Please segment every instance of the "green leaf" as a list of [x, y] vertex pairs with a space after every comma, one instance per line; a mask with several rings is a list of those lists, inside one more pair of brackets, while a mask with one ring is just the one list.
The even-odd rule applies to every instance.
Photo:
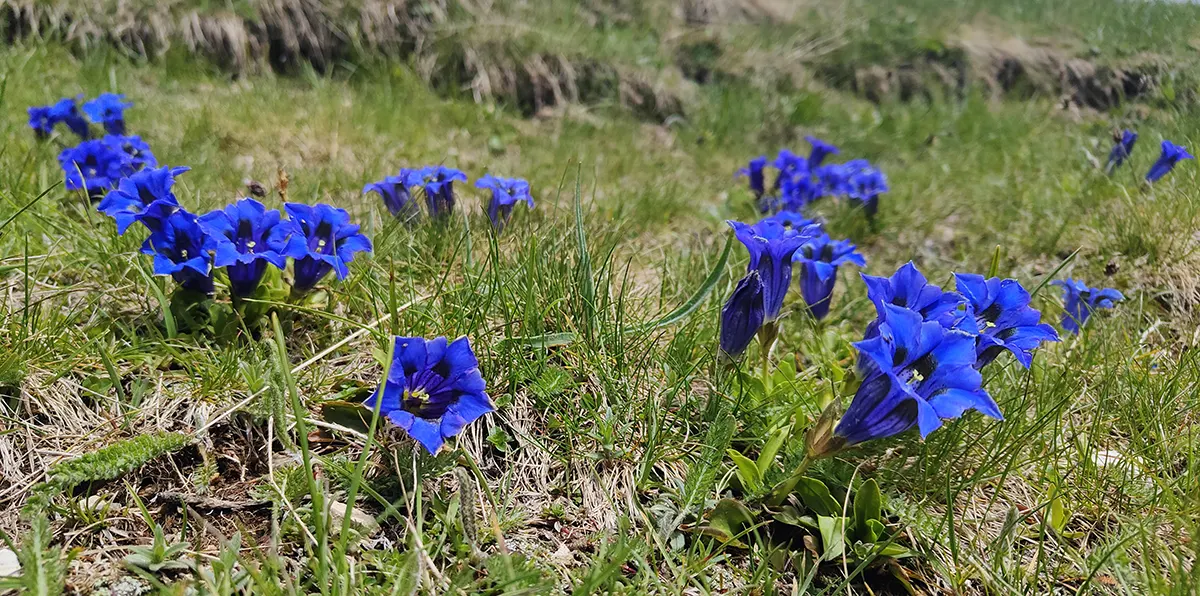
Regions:
[[767, 472], [774, 462], [776, 456], [786, 440], [793, 430], [790, 424], [775, 431], [767, 441], [757, 459], [756, 464], [761, 477], [765, 478]]
[[373, 412], [361, 404], [343, 401], [331, 401], [320, 404], [321, 418], [327, 422], [364, 433], [368, 432]]
[[410, 551], [399, 555], [400, 563], [389, 575], [395, 579], [395, 583], [392, 587], [392, 593], [401, 596], [414, 596], [418, 591], [420, 584], [421, 560], [416, 551]]
[[794, 491], [805, 506], [819, 516], [840, 516], [842, 511], [841, 504], [833, 498], [827, 486], [819, 480], [809, 477], [801, 477], [796, 484]]
[[735, 449], [730, 448], [726, 450], [727, 454], [737, 467], [737, 475], [743, 487], [747, 493], [753, 494], [757, 494], [760, 490], [762, 486], [762, 477], [758, 468], [754, 462], [740, 453]]
[[773, 515], [773, 519], [781, 523], [814, 531], [818, 530], [816, 519], [811, 516], [802, 515], [801, 512], [791, 505], [786, 505]]
[[1047, 509], [1047, 523], [1054, 532], [1061, 535], [1069, 520], [1070, 516], [1065, 507], [1059, 488], [1056, 485], [1052, 490], [1049, 505]]
[[656, 321], [637, 327], [626, 329], [625, 333], [654, 330], [672, 325], [681, 321], [697, 309], [720, 281], [723, 276], [733, 245], [734, 235], [729, 233], [722, 253], [716, 264], [710, 271], [709, 275], [693, 295], [682, 305]]
[[882, 514], [882, 498], [878, 485], [874, 479], [869, 479], [860, 486], [855, 496], [853, 505], [854, 517], [854, 534], [856, 538], [864, 542], [874, 542], [878, 537], [879, 533], [873, 533], [869, 521], [880, 522]]
[[844, 530], [846, 517], [819, 516], [817, 521], [822, 542], [822, 560], [832, 560], [841, 556], [845, 550]]
[[738, 537], [754, 524], [754, 517], [752, 513], [746, 506], [736, 499], [726, 498], [720, 500], [709, 515], [709, 522], [707, 526], [697, 528], [701, 533], [711, 536], [726, 544], [741, 548], [747, 547]]
[[866, 536], [862, 541], [869, 542], [875, 542], [884, 536], [886, 529], [883, 523], [877, 520], [868, 520], [866, 523]]

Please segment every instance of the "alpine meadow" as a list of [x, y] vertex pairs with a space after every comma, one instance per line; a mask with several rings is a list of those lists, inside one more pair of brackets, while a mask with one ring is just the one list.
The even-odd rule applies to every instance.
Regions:
[[1200, 162], [1200, 2], [1148, 0], [0, 0], [0, 465], [0, 593], [40, 595], [655, 594], [1200, 595]]

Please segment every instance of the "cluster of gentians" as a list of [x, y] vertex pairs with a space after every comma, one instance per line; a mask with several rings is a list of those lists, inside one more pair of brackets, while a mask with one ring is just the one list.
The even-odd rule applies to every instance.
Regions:
[[[400, 221], [412, 222], [423, 216], [417, 194], [424, 198], [425, 214], [431, 219], [448, 219], [451, 215], [457, 202], [453, 182], [467, 182], [467, 175], [460, 170], [444, 166], [427, 166], [413, 169], [403, 168], [398, 174], [364, 186], [363, 193], [375, 192], [380, 196], [389, 212]], [[509, 222], [515, 203], [524, 202], [530, 208], [535, 207], [528, 182], [522, 179], [497, 177], [487, 173], [475, 183], [475, 187], [491, 191], [485, 212], [498, 232]]]
[[[1145, 180], [1152, 183], [1158, 181], [1173, 169], [1180, 161], [1188, 159], [1195, 159], [1184, 146], [1176, 144], [1168, 140], [1162, 140], [1160, 155], [1145, 175]], [[1110, 174], [1123, 164], [1131, 155], [1138, 138], [1137, 132], [1125, 129], [1119, 137], [1114, 139], [1115, 143], [1110, 152], [1105, 167], [1105, 171]]]
[[[149, 147], [139, 136], [126, 136], [125, 110], [133, 105], [120, 94], [104, 93], [84, 103], [81, 111], [76, 98], [64, 98], [51, 105], [28, 108], [29, 125], [39, 139], [48, 139], [61, 123], [81, 139], [77, 145], [63, 149], [57, 158], [65, 174], [65, 185], [68, 190], [85, 190], [91, 198], [97, 199], [117, 185], [120, 180], [144, 168], [157, 166], [157, 161]], [[104, 132], [103, 136], [94, 134], [91, 123], [99, 125]]]
[[1014, 279], [987, 278], [974, 274], [955, 274], [956, 291], [950, 293], [930, 283], [911, 262], [886, 279], [862, 274], [878, 316], [867, 329], [864, 340], [854, 344], [860, 354], [858, 367], [862, 381], [852, 401], [834, 431], [835, 440], [826, 446], [835, 449], [897, 434], [916, 426], [923, 438], [941, 426], [942, 420], [956, 418], [973, 409], [998, 420], [1003, 418], [997, 405], [983, 387], [983, 378], [979, 371], [1007, 351], [1026, 369], [1032, 364], [1032, 352], [1042, 343], [1060, 340], [1052, 326], [1040, 322], [1040, 312], [1030, 306], [1031, 295]]
[[65, 98], [50, 106], [28, 108], [29, 124], [39, 138], [47, 139], [61, 123], [81, 138], [79, 145], [63, 150], [59, 157], [68, 190], [85, 190], [91, 198], [100, 199], [97, 210], [113, 218], [121, 236], [136, 222], [149, 232], [140, 252], [153, 256], [154, 274], [172, 276], [182, 289], [205, 295], [214, 293], [214, 270], [224, 268], [232, 296], [240, 299], [254, 294], [269, 265], [284, 270], [289, 257], [293, 263], [292, 290], [301, 293], [309, 291], [332, 271], [342, 280], [350, 273], [347, 266], [358, 252], [371, 252], [371, 243], [350, 220], [347, 211], [327, 205], [284, 204], [288, 218], [249, 197], [223, 208], [197, 217], [182, 207], [173, 191], [177, 177], [190, 169], [186, 167], [159, 167], [148, 145], [136, 136], [126, 136], [125, 110], [133, 105], [120, 94], [105, 93], [82, 105], [87, 118], [103, 127], [106, 136], [94, 139], [88, 120], [81, 115], [75, 98]]
[[778, 172], [771, 193], [766, 190], [765, 157], [754, 158], [740, 173], [748, 177], [759, 210], [772, 213], [752, 225], [729, 220], [738, 239], [748, 250], [750, 257], [747, 275], [741, 279], [722, 310], [721, 350], [730, 357], [740, 355], [758, 333], [767, 351], [778, 329], [777, 324], [796, 266], [800, 274], [800, 290], [808, 312], [819, 321], [828, 315], [839, 268], [848, 264], [866, 266], [865, 259], [850, 240], [834, 240], [823, 229], [822, 225], [806, 216], [802, 210], [822, 196], [845, 196], [861, 201], [869, 217], [873, 217], [878, 208], [878, 196], [887, 190], [886, 177], [865, 160], [853, 160], [844, 164], [822, 164], [828, 156], [839, 153], [835, 146], [808, 136], [812, 148], [808, 158], [802, 158], [787, 150], [782, 150], [774, 164]]
[[126, 179], [100, 203], [99, 210], [112, 216], [122, 234], [134, 220], [145, 226], [150, 234], [140, 251], [154, 257], [154, 274], [172, 276], [184, 289], [208, 295], [214, 293], [213, 275], [216, 269], [223, 268], [227, 276], [231, 297], [242, 298], [253, 296], [270, 265], [284, 270], [289, 257], [293, 262], [292, 291], [298, 293], [308, 292], [332, 271], [340, 281], [349, 275], [348, 265], [358, 252], [371, 252], [371, 243], [350, 220], [345, 210], [322, 204], [313, 206], [296, 203], [285, 203], [286, 220], [278, 210], [268, 209], [256, 199], [244, 198], [221, 209], [197, 216], [185, 210], [170, 191], [175, 176], [187, 168], [162, 168], [140, 172]]
[[840, 154], [836, 146], [811, 136], [806, 138], [811, 147], [808, 157], [800, 156], [787, 149], [781, 150], [771, 164], [776, 172], [771, 188], [766, 188], [767, 157], [761, 156], [750, 160], [748, 167], [739, 170], [738, 175], [747, 177], [759, 211], [764, 214], [779, 212], [803, 212], [808, 205], [824, 197], [847, 197], [860, 203], [869, 218], [873, 218], [877, 212], [879, 195], [889, 191], [886, 176], [864, 159], [855, 159], [842, 164], [824, 163], [829, 156]]

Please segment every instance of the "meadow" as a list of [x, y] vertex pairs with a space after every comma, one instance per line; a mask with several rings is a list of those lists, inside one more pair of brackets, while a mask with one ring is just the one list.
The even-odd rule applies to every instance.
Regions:
[[[1152, 184], [1145, 179], [1166, 139], [1195, 151], [1200, 128], [1195, 5], [1077, 0], [775, 2], [770, 0], [315, 2], [7, 2], [0, 9], [0, 195], [0, 589], [31, 594], [418, 594], [838, 594], [1193, 594], [1200, 583], [1200, 439], [1195, 426], [1200, 378], [1200, 198], [1196, 160], [1184, 160]], [[188, 166], [171, 189], [183, 209], [201, 216], [250, 196], [286, 214], [285, 203], [339, 207], [371, 246], [309, 288], [298, 289], [295, 254], [248, 295], [234, 297], [227, 272], [213, 268], [214, 291], [189, 292], [143, 250], [151, 224], [119, 231], [97, 197], [69, 186], [59, 155], [80, 141], [64, 124], [41, 138], [30, 129], [28, 108], [107, 92], [125, 95], [124, 126], [150, 146], [159, 166]], [[1040, 343], [1028, 368], [1007, 352], [981, 368], [980, 381], [1004, 419], [974, 411], [843, 447], [833, 426], [872, 378], [863, 337], [903, 335], [859, 274], [888, 277], [909, 262], [947, 292], [967, 273], [1016, 280], [1061, 341]], [[753, 224], [766, 217], [741, 168], [786, 149], [808, 156], [810, 135], [837, 146], [826, 165], [865, 159], [887, 177], [874, 215], [842, 190], [795, 204], [832, 239], [852, 242], [866, 264], [838, 266], [828, 315], [813, 316], [798, 262], [778, 318], [743, 351], [723, 349], [751, 257], [726, 220]], [[369, 399], [385, 379], [413, 372], [398, 337], [468, 339], [490, 407], [432, 451]], [[453, 210], [434, 218], [414, 182], [415, 217], [398, 216], [364, 186], [422, 165], [461, 169]], [[1060, 280], [1119, 290], [1125, 298], [1093, 313], [1075, 335]], [[518, 201], [502, 228], [488, 218], [484, 174], [528, 180], [533, 205]], [[1105, 167], [1123, 129], [1139, 134], [1124, 164]]]

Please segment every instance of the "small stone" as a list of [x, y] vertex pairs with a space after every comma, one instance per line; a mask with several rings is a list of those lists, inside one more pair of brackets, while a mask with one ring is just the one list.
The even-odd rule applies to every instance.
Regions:
[[575, 559], [573, 554], [566, 544], [560, 544], [557, 550], [553, 553], [550, 556], [553, 563], [559, 566], [569, 566], [575, 563]]
[[5, 548], [0, 550], [0, 577], [9, 577], [19, 575], [21, 566], [16, 554], [13, 550]]
[[[373, 516], [355, 508], [351, 513], [351, 523], [359, 529], [364, 535], [369, 536], [375, 533], [379, 528], [378, 524]], [[332, 519], [334, 532], [339, 532], [343, 521], [346, 515], [347, 507], [344, 503], [334, 501], [330, 506], [330, 514]]]

